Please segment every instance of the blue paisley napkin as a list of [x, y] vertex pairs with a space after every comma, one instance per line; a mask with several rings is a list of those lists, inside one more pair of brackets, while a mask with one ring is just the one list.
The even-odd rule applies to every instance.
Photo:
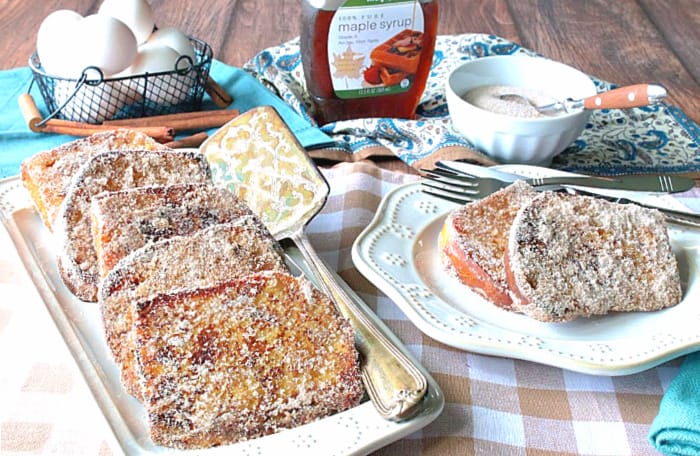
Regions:
[[[21, 160], [39, 151], [49, 149], [76, 138], [70, 136], [35, 133], [29, 130], [20, 112], [17, 101], [18, 97], [29, 89], [32, 77], [29, 67], [23, 67], [10, 70], [0, 71], [0, 178], [18, 174]], [[334, 141], [313, 124], [297, 114], [295, 110], [262, 85], [257, 79], [244, 70], [227, 65], [215, 60], [210, 68], [210, 76], [235, 98], [230, 109], [238, 109], [243, 112], [257, 106], [266, 105], [274, 106], [295, 134], [302, 145], [310, 149], [334, 145]], [[35, 84], [31, 89], [31, 93], [42, 115], [49, 115], [38, 89]], [[217, 109], [211, 99], [205, 94], [202, 109]], [[212, 134], [217, 129], [212, 129], [208, 132]]]
[[665, 455], [681, 455], [694, 456], [700, 454], [700, 352], [687, 356], [677, 374], [661, 401], [658, 414], [652, 423], [649, 434], [649, 440], [655, 448]]
[[[552, 167], [570, 171], [604, 175], [651, 172], [700, 172], [700, 128], [676, 107], [666, 104], [657, 106], [624, 110], [595, 111], [582, 135], [577, 141], [554, 160]], [[446, 75], [463, 61], [491, 55], [519, 54], [538, 55], [517, 44], [492, 35], [474, 34], [438, 36], [433, 63], [424, 95], [417, 111], [417, 119], [412, 121], [386, 118], [334, 122], [321, 126], [322, 130], [332, 136], [347, 153], [356, 154], [371, 146], [382, 145], [392, 150], [394, 154], [409, 164], [416, 166], [451, 146], [474, 147], [452, 128], [448, 114], [443, 85]], [[309, 121], [309, 100], [306, 92], [298, 39], [261, 51], [244, 66], [261, 74], [275, 86], [283, 99]], [[600, 91], [612, 88], [612, 84], [592, 78]]]

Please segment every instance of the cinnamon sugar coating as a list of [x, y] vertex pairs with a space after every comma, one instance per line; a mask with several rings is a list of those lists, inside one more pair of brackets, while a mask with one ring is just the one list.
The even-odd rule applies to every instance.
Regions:
[[617, 204], [590, 197], [543, 192], [521, 209], [513, 224], [508, 247], [508, 260], [511, 287], [514, 292], [514, 305], [517, 310], [539, 320], [557, 322], [620, 311], [653, 311], [677, 304], [682, 296], [678, 266], [671, 247], [663, 215], [659, 211], [648, 209], [632, 204]]
[[99, 280], [96, 253], [92, 237], [90, 211], [92, 197], [101, 193], [137, 187], [170, 185], [188, 183], [211, 183], [211, 176], [208, 164], [202, 155], [197, 152], [175, 151], [113, 151], [95, 155], [80, 168], [71, 181], [55, 222], [55, 237], [58, 253], [58, 264], [62, 279], [70, 291], [80, 299], [87, 301], [95, 301], [97, 297], [97, 287]]
[[448, 214], [439, 239], [439, 252], [443, 266], [462, 282], [494, 304], [511, 311], [522, 313], [540, 321], [560, 322], [612, 312], [651, 311], [675, 305], [682, 299], [679, 268], [672, 250], [664, 218], [660, 212], [638, 206], [613, 203], [591, 197], [549, 192], [536, 192], [526, 183], [519, 181], [483, 199], [458, 208]]
[[29, 193], [35, 207], [39, 213], [44, 224], [49, 230], [53, 230], [53, 224], [72, 178], [81, 166], [92, 157], [100, 153], [119, 150], [171, 150], [143, 133], [127, 129], [120, 129], [114, 131], [97, 133], [88, 137], [77, 139], [52, 149], [35, 154], [25, 160], [21, 163], [20, 172], [21, 181]]
[[140, 381], [135, 362], [135, 341], [132, 329], [136, 302], [155, 295], [193, 287], [198, 288], [210, 286], [259, 271], [287, 271], [279, 245], [255, 216], [245, 216], [231, 223], [218, 224], [186, 236], [178, 236], [152, 243], [134, 251], [116, 264], [105, 277], [99, 290], [99, 300], [107, 343], [121, 371], [122, 384], [128, 392], [138, 398], [142, 397]]
[[536, 196], [536, 191], [529, 185], [521, 181], [517, 182], [483, 199], [460, 207], [448, 214], [441, 235], [440, 258], [442, 263], [448, 271], [487, 299], [506, 309], [510, 308], [511, 300], [508, 293], [508, 285], [503, 261], [503, 257], [507, 248], [510, 229], [518, 211], [523, 204]]
[[[124, 388], [145, 404], [153, 443], [175, 448], [204, 448], [267, 435], [284, 428], [297, 426], [358, 405], [364, 394], [351, 324], [338, 314], [330, 298], [314, 288], [307, 279], [290, 276], [281, 248], [262, 222], [229, 191], [211, 186], [211, 169], [201, 153], [176, 151], [146, 143], [141, 149], [110, 150], [111, 139], [105, 139], [106, 151], [83, 140], [66, 146], [70, 153], [52, 152], [28, 161], [26, 186], [48, 229], [54, 229], [59, 271], [65, 284], [80, 300], [99, 300], [107, 343], [121, 372]], [[61, 207], [51, 225], [50, 204]], [[138, 143], [138, 139], [125, 133], [116, 135]], [[43, 168], [46, 175], [37, 177], [30, 173]], [[43, 190], [36, 184], [43, 179], [50, 184]], [[53, 198], [40, 199], [43, 191]]]
[[337, 312], [332, 302], [305, 279], [278, 272], [267, 272], [228, 282], [216, 287], [164, 294], [139, 303], [135, 326], [139, 361], [144, 377], [144, 403], [147, 410], [152, 441], [160, 445], [179, 448], [201, 448], [255, 438], [307, 423], [324, 416], [356, 406], [363, 396], [352, 327]]
[[206, 184], [183, 184], [167, 186], [139, 187], [119, 191], [102, 193], [93, 198], [91, 204], [92, 231], [97, 253], [100, 279], [104, 277], [118, 261], [129, 253], [149, 243], [175, 236], [190, 234], [214, 224], [232, 222], [243, 216], [250, 216], [254, 214], [247, 205], [228, 190]]

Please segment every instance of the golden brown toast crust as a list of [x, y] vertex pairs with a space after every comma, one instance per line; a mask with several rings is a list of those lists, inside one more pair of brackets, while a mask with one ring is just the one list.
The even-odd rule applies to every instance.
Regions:
[[[98, 291], [108, 344], [117, 359], [125, 385], [145, 403], [154, 444], [183, 448], [203, 448], [265, 435], [287, 427], [293, 427], [358, 405], [364, 394], [351, 324], [338, 314], [329, 298], [311, 286], [307, 279], [290, 276], [279, 245], [256, 217], [248, 214], [232, 223], [220, 223], [221, 212], [237, 210], [232, 203], [214, 211], [194, 209], [192, 214], [173, 195], [158, 223], [140, 223], [139, 237], [129, 230], [132, 216], [145, 215], [136, 194], [154, 194], [164, 187], [202, 187], [211, 184], [211, 171], [202, 154], [132, 146], [119, 150], [85, 150], [76, 142], [70, 152], [50, 151], [23, 165], [23, 179], [47, 228], [53, 231], [57, 243], [59, 273], [67, 286], [80, 300], [95, 300], [95, 283], [100, 287]], [[129, 204], [117, 204], [113, 192], [123, 192], [132, 197]], [[103, 273], [109, 270], [101, 283], [97, 252], [104, 253]], [[178, 345], [177, 337], [189, 331], [193, 337]], [[181, 209], [192, 218], [188, 223], [176, 215]], [[103, 203], [93, 211], [93, 197]], [[98, 226], [93, 237], [92, 214]], [[173, 157], [183, 154], [188, 160], [179, 161]], [[123, 244], [117, 240], [122, 234], [128, 238]], [[235, 345], [248, 351], [230, 349]], [[177, 358], [177, 366], [168, 362]]]
[[215, 287], [160, 295], [150, 300], [139, 302], [135, 325], [139, 364], [144, 377], [144, 396], [152, 439], [156, 444], [179, 448], [201, 448], [255, 438], [302, 424], [357, 405], [363, 394], [352, 326], [337, 313], [332, 302], [304, 279], [281, 273], [261, 273]]
[[169, 148], [157, 142], [148, 136], [140, 132], [126, 129], [121, 129], [110, 132], [103, 132], [69, 142], [50, 150], [37, 153], [23, 161], [20, 168], [20, 177], [45, 225], [49, 230], [53, 230], [53, 224], [72, 177], [84, 163], [92, 157], [100, 153], [116, 150], [169, 150]]
[[92, 237], [90, 211], [92, 197], [104, 192], [114, 191], [143, 186], [159, 186], [189, 183], [211, 183], [210, 169], [206, 160], [200, 153], [187, 151], [113, 151], [95, 155], [80, 168], [71, 181], [55, 222], [54, 236], [57, 243], [59, 272], [68, 289], [80, 299], [87, 301], [96, 301], [99, 278], [96, 253]]
[[503, 259], [507, 246], [510, 229], [518, 211], [523, 204], [535, 197], [536, 191], [526, 183], [519, 181], [483, 199], [460, 207], [448, 214], [440, 234], [439, 245], [439, 254], [443, 265], [463, 283], [499, 307], [510, 309], [512, 301], [510, 295]]
[[523, 207], [514, 221], [509, 240], [507, 259], [509, 284], [514, 293], [514, 309], [539, 320], [559, 322], [617, 311], [652, 311], [677, 304], [682, 296], [678, 266], [671, 248], [663, 215], [659, 212], [631, 204], [621, 205], [590, 197], [543, 192]]
[[113, 192], [106, 192], [92, 198], [91, 207], [92, 229], [97, 255], [100, 278], [104, 277], [119, 260], [131, 252], [149, 243], [175, 236], [187, 235], [215, 224], [232, 222], [243, 216], [253, 214], [246, 204], [229, 191], [225, 189], [206, 184], [184, 184], [168, 186], [139, 187]]
[[135, 302], [159, 294], [192, 287], [202, 288], [260, 271], [287, 271], [279, 244], [274, 240], [262, 223], [253, 216], [246, 216], [232, 223], [215, 225], [188, 236], [179, 236], [146, 245], [123, 258], [105, 277], [99, 291], [99, 299], [107, 343], [121, 371], [123, 384], [126, 390], [137, 398], [141, 398], [141, 390], [135, 363], [135, 342], [132, 330]]

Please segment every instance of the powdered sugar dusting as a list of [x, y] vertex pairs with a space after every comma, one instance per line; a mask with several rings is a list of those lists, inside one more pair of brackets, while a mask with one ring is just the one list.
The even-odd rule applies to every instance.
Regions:
[[188, 288], [196, 288], [210, 286], [255, 272], [268, 270], [287, 271], [279, 246], [266, 229], [254, 216], [246, 216], [232, 223], [215, 225], [187, 236], [178, 236], [144, 246], [120, 260], [106, 276], [100, 288], [99, 299], [104, 322], [107, 341], [115, 359], [121, 368], [123, 384], [129, 393], [141, 398], [141, 391], [134, 358], [135, 343], [131, 329], [134, 317], [134, 308], [136, 301], [160, 294]]
[[678, 265], [671, 249], [663, 217], [659, 212], [634, 205], [621, 205], [593, 198], [545, 192], [524, 206], [514, 222], [509, 242], [509, 261], [517, 297], [515, 304], [519, 311], [545, 321], [565, 321], [581, 316], [604, 314], [614, 311], [650, 311], [677, 304], [681, 298], [681, 292]]
[[206, 161], [201, 154], [194, 152], [172, 151], [113, 151], [96, 155], [81, 168], [73, 179], [56, 221], [55, 237], [59, 253], [59, 268], [64, 281], [73, 294], [83, 300], [95, 301], [97, 296], [98, 273], [97, 258], [91, 235], [91, 220], [89, 215], [92, 197], [104, 192], [154, 185], [167, 185], [187, 183], [206, 183], [211, 182], [210, 170]]
[[[322, 416], [357, 405], [363, 396], [352, 328], [337, 314], [331, 301], [319, 292], [312, 293], [311, 299], [301, 290], [306, 289], [303, 278], [296, 278], [284, 273], [262, 273], [212, 288], [159, 296], [139, 304], [136, 330], [139, 355], [145, 378], [145, 402], [151, 423], [151, 435], [155, 442], [169, 446], [192, 448], [238, 441], [272, 433], [284, 428], [300, 425]], [[188, 329], [174, 323], [183, 320], [190, 322]], [[169, 340], [178, 342], [167, 344], [160, 342]]]
[[[507, 247], [509, 232], [518, 210], [525, 202], [535, 197], [536, 193], [532, 187], [521, 181], [517, 182], [479, 201], [462, 206], [449, 214], [444, 225], [446, 244], [441, 251], [442, 260], [457, 277], [469, 284], [478, 292], [488, 298], [493, 299], [486, 291], [489, 287], [495, 287], [503, 294], [507, 294], [508, 286], [503, 261], [503, 257]], [[484, 271], [464, 271], [468, 268], [458, 257], [462, 255], [476, 263]], [[455, 262], [460, 263], [458, 268], [453, 267]]]

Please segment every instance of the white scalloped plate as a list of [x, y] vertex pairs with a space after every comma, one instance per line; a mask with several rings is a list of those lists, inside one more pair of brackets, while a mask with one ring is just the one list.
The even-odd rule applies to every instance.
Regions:
[[[417, 366], [428, 380], [428, 392], [415, 415], [409, 419], [398, 423], [384, 420], [368, 400], [351, 409], [308, 424], [249, 441], [200, 451], [177, 451], [154, 445], [149, 436], [145, 409], [137, 400], [126, 393], [120, 384], [118, 368], [113, 361], [103, 336], [98, 305], [77, 300], [64, 286], [57, 271], [52, 239], [32, 206], [27, 193], [17, 177], [0, 179], [0, 220], [8, 231], [22, 261], [81, 371], [122, 448], [126, 454], [149, 454], [218, 455], [222, 454], [253, 455], [276, 455], [284, 452], [309, 455], [358, 455], [370, 453], [427, 425], [439, 415], [444, 405], [444, 397], [438, 385], [425, 369], [416, 362]], [[402, 352], [415, 361], [398, 339], [373, 312], [367, 311], [368, 316]], [[298, 251], [292, 247], [284, 249], [290, 263], [314, 280]], [[345, 283], [339, 279], [349, 293], [353, 293]]]
[[[528, 360], [581, 372], [600, 375], [623, 375], [641, 371], [700, 348], [700, 269], [700, 232], [670, 226], [669, 231], [673, 248], [679, 262], [684, 294], [682, 302], [671, 308], [649, 313], [620, 313], [562, 323], [544, 323], [495, 307], [443, 271], [437, 255], [437, 238], [446, 214], [458, 205], [422, 193], [418, 182], [396, 188], [384, 197], [372, 223], [362, 232], [353, 245], [352, 256], [357, 269], [396, 303], [413, 323], [427, 335], [448, 345], [473, 352]], [[534, 177], [562, 173], [543, 168], [508, 165], [497, 169]], [[674, 198], [645, 195], [650, 199], [678, 208]], [[621, 196], [631, 196], [621, 192], [616, 192]]]

